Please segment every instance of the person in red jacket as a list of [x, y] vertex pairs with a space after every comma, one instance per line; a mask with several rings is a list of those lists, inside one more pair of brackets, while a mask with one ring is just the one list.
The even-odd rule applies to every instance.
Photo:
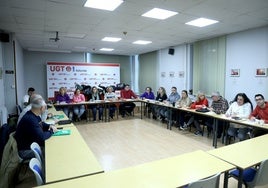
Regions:
[[[249, 117], [249, 118], [251, 121], [255, 121], [256, 123], [263, 124], [263, 123], [268, 124], [268, 102], [266, 101], [265, 100], [263, 95], [261, 94], [256, 94], [255, 96], [255, 100], [257, 105]], [[268, 133], [268, 131], [263, 129], [258, 128], [254, 128], [252, 134], [253, 137], [255, 137], [263, 135]]]
[[[125, 117], [125, 115], [130, 115], [132, 112], [136, 105], [132, 102], [123, 102], [125, 103], [121, 103], [119, 107], [119, 111], [122, 117]], [[121, 89], [121, 99], [136, 99], [137, 97], [137, 95], [131, 90], [129, 85], [127, 83], [122, 91]]]
[[[191, 104], [190, 108], [193, 109], [207, 108], [209, 104], [207, 99], [204, 93], [200, 91], [199, 91], [195, 102]], [[186, 128], [192, 123], [194, 123], [194, 124], [196, 128], [195, 136], [196, 135], [203, 135], [202, 129], [201, 129], [199, 121], [203, 121], [204, 119], [204, 117], [199, 115], [194, 115], [189, 119], [188, 123], [183, 127]]]

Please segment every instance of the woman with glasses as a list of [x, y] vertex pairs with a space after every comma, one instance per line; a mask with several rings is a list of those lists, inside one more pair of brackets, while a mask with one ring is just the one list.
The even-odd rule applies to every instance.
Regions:
[[[204, 93], [204, 92], [199, 91], [197, 95], [197, 97], [194, 103], [191, 104], [190, 108], [192, 109], [196, 109], [207, 108], [209, 104], [207, 99]], [[204, 116], [198, 115], [193, 115], [189, 120], [184, 126], [183, 128], [187, 128], [190, 124], [194, 123], [194, 124], [196, 128], [196, 132], [193, 134], [198, 135], [203, 135], [203, 132], [200, 125], [200, 121], [204, 121]]]
[[[95, 105], [90, 105], [90, 109], [92, 110], [93, 116], [93, 121], [96, 122], [96, 118], [97, 112], [98, 111], [99, 120], [102, 120], [103, 112], [103, 106], [101, 104], [97, 104]], [[97, 102], [101, 100], [102, 100], [102, 99], [97, 87], [95, 85], [94, 87], [93, 85], [91, 94], [90, 99], [90, 101], [93, 102]]]
[[[253, 106], [250, 100], [245, 93], [238, 93], [235, 97], [232, 103], [225, 114], [228, 117], [230, 117], [234, 119], [248, 119], [253, 109]], [[232, 123], [231, 123], [229, 128], [227, 132], [228, 136], [238, 137], [240, 141], [244, 140], [247, 138], [247, 134], [249, 131], [250, 130], [246, 127], [238, 124]]]
[[[166, 91], [164, 87], [160, 87], [157, 92], [157, 95], [155, 100], [159, 102], [162, 102], [167, 99], [167, 96]], [[157, 116], [161, 115], [159, 113], [159, 112], [161, 108], [160, 106], [156, 105], [155, 104], [152, 108], [153, 119], [157, 119]]]

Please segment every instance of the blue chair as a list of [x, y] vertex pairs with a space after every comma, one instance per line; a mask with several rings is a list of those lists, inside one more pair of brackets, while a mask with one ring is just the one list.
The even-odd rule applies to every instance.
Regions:
[[42, 151], [38, 143], [34, 142], [33, 142], [30, 147], [33, 152], [34, 152], [35, 158], [37, 158], [42, 165], [43, 160], [41, 159], [43, 159], [42, 155]]
[[[268, 159], [263, 161], [262, 161], [258, 168], [254, 168], [252, 167], [247, 169], [243, 171], [243, 175], [242, 179], [244, 184], [245, 184], [246, 188], [252, 188], [256, 186], [259, 186], [268, 185], [268, 180], [267, 176], [268, 172]], [[239, 169], [238, 171], [237, 169], [230, 172], [229, 171], [229, 176], [234, 178], [237, 179], [238, 179], [239, 175]]]
[[219, 188], [219, 184], [220, 176], [221, 173], [217, 173], [219, 174], [216, 174], [207, 178], [190, 183], [187, 187], [188, 188]]
[[43, 179], [42, 168], [41, 164], [37, 158], [32, 158], [30, 161], [29, 166], [30, 168], [33, 172], [34, 173], [37, 184], [37, 186], [43, 185], [44, 183]]

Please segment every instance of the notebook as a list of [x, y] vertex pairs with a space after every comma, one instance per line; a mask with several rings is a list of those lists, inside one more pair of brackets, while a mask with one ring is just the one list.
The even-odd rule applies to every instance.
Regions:
[[54, 136], [59, 136], [66, 135], [70, 135], [71, 134], [71, 130], [59, 130], [52, 135]]

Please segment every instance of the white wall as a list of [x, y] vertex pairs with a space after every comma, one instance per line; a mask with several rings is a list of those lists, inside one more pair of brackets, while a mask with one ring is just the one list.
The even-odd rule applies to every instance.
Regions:
[[2, 42], [0, 42], [0, 70], [1, 68], [0, 72], [1, 71], [3, 72], [1, 73], [0, 74], [2, 74], [0, 78], [0, 92], [1, 90], [0, 95], [0, 106], [5, 106], [5, 100], [4, 102], [5, 97], [4, 88], [4, 65], [3, 54], [2, 50], [3, 50], [2, 46]]
[[15, 38], [15, 46], [16, 52], [15, 56], [16, 60], [16, 83], [17, 101], [19, 105], [22, 105], [22, 99], [26, 92], [24, 84], [25, 75], [24, 66], [24, 59], [23, 50], [21, 46], [17, 40]]
[[[226, 75], [225, 96], [228, 100], [232, 100], [237, 93], [241, 92], [246, 93], [251, 100], [254, 106], [255, 105], [254, 98], [254, 94], [261, 93], [268, 101], [268, 77], [256, 77], [255, 74], [257, 68], [268, 68], [268, 27], [264, 27], [266, 28], [261, 28], [232, 34], [227, 36], [226, 49]], [[230, 69], [240, 69], [240, 77], [230, 77]]]
[[[159, 51], [159, 56], [158, 75], [157, 77], [159, 78], [158, 83], [159, 87], [161, 86], [165, 87], [166, 90], [168, 95], [169, 95], [171, 91], [171, 87], [173, 86], [177, 87], [177, 90], [180, 95], [181, 91], [181, 90], [189, 88], [187, 86], [187, 71], [189, 71], [187, 66], [189, 65], [187, 62], [187, 45], [181, 45], [179, 46], [174, 47], [174, 55], [172, 55], [168, 54], [168, 49], [164, 49]], [[184, 76], [183, 77], [179, 75], [179, 72], [183, 72]], [[170, 76], [174, 74], [174, 77]]]
[[68, 62], [85, 62], [85, 57], [84, 53], [64, 53], [42, 52], [32, 52], [24, 50], [24, 68], [25, 72], [24, 87], [23, 91], [26, 92], [29, 87], [31, 87], [35, 88], [36, 92], [36, 93], [41, 94], [46, 100], [47, 96], [47, 77], [46, 64], [48, 61], [63, 62], [61, 61]]

